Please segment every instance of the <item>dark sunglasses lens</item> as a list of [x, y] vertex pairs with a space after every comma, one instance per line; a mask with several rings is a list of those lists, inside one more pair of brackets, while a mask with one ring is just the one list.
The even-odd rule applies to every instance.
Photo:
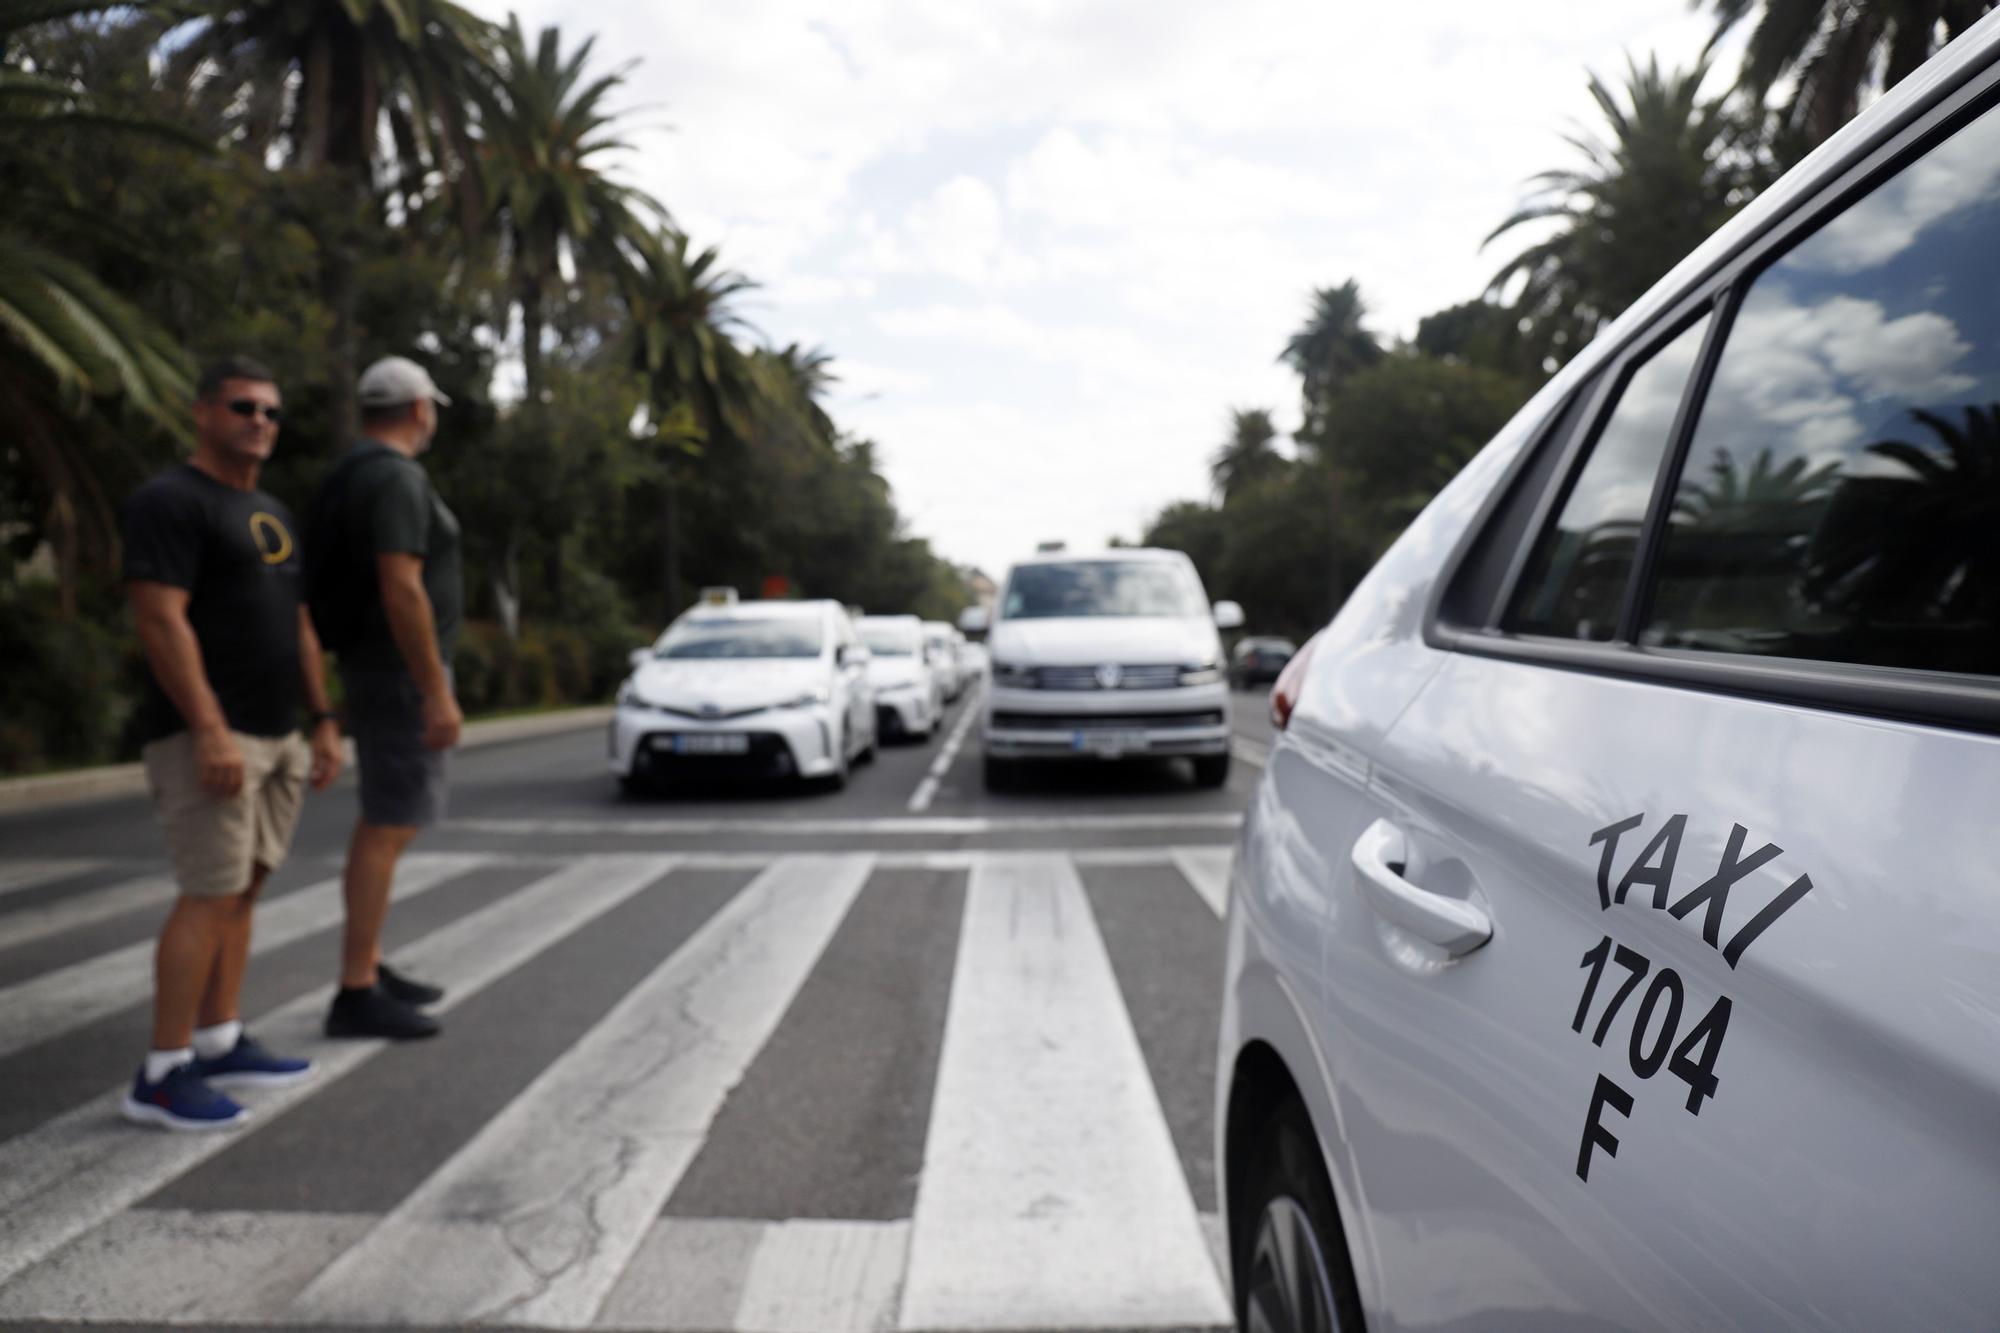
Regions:
[[282, 421], [283, 408], [261, 405], [252, 400], [233, 400], [227, 405], [234, 414], [247, 418], [254, 417], [261, 410], [266, 420], [275, 423]]

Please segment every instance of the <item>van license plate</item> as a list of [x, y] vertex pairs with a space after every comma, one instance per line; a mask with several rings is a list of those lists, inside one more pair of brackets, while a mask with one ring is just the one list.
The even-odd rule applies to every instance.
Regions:
[[1146, 734], [1141, 731], [1108, 730], [1104, 731], [1077, 731], [1073, 738], [1073, 749], [1104, 758], [1117, 758], [1131, 752], [1143, 752], [1148, 748]]

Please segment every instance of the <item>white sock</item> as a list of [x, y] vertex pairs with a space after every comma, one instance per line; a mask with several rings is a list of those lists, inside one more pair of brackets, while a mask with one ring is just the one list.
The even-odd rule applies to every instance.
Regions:
[[212, 1026], [196, 1029], [193, 1034], [193, 1048], [203, 1059], [214, 1059], [227, 1054], [235, 1048], [242, 1034], [243, 1026], [240, 1020], [229, 1020]]
[[177, 1050], [152, 1051], [146, 1056], [144, 1077], [147, 1083], [156, 1084], [174, 1069], [192, 1063], [195, 1057], [192, 1048], [181, 1048]]

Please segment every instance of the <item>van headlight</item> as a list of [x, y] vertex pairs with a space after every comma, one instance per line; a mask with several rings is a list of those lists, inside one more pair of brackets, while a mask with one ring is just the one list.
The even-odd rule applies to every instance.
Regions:
[[990, 667], [994, 683], [998, 685], [1019, 688], [1034, 688], [1034, 679], [1032, 669], [1026, 665], [994, 659]]
[[1208, 663], [1198, 666], [1183, 667], [1178, 676], [1178, 683], [1184, 687], [1208, 685], [1220, 682], [1223, 678], [1223, 663], [1219, 660], [1213, 660]]

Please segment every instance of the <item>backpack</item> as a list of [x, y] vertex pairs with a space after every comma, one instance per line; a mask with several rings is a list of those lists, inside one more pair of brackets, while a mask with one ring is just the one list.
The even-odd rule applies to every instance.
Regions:
[[401, 461], [395, 453], [351, 450], [336, 463], [314, 496], [308, 515], [302, 570], [306, 603], [323, 648], [338, 653], [359, 643], [370, 627], [371, 613], [378, 600], [373, 565], [366, 550], [355, 550], [355, 499], [364, 493], [362, 481], [380, 470], [372, 464]]

